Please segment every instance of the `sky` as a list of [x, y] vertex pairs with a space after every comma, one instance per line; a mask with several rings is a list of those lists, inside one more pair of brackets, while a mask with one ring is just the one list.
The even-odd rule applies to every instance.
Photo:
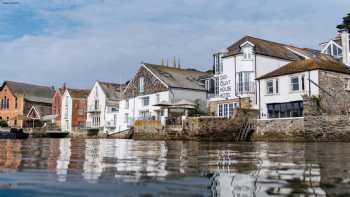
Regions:
[[141, 62], [160, 64], [162, 58], [171, 62], [174, 56], [179, 59], [184, 67], [191, 67], [201, 70], [211, 69], [213, 53], [224, 49], [245, 35], [250, 35], [278, 42], [304, 47], [319, 49], [319, 43], [326, 41], [335, 36], [337, 30], [335, 27], [350, 10], [350, 0], [283, 0], [167, 0], [149, 0], [145, 1], [137, 0], [0, 0], [0, 2], [19, 2], [16, 4], [0, 3], [0, 80], [11, 80], [48, 85], [60, 86], [64, 83], [71, 87], [80, 88], [90, 88], [96, 80], [115, 82], [124, 82], [133, 77]]

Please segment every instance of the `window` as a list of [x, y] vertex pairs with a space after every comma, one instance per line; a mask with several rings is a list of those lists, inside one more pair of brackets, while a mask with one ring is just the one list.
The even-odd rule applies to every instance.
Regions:
[[238, 81], [237, 88], [238, 86], [238, 91], [240, 94], [251, 93], [254, 91], [254, 83], [251, 81], [252, 77], [251, 78], [252, 72], [239, 72], [238, 75]]
[[298, 117], [302, 117], [303, 115], [303, 101], [297, 101], [295, 102], [283, 103], [267, 104], [268, 116], [268, 118], [279, 118]]
[[140, 77], [139, 80], [139, 93], [144, 93], [144, 77]]
[[253, 51], [252, 47], [244, 47], [243, 50], [243, 59], [246, 60], [252, 60], [253, 58]]
[[305, 79], [304, 75], [302, 75], [301, 80], [302, 91], [303, 90], [305, 90]]
[[125, 100], [125, 109], [129, 109], [129, 100]]
[[224, 115], [223, 113], [224, 117], [226, 117], [228, 116], [228, 104], [224, 104], [223, 107], [224, 105]]
[[297, 77], [292, 77], [291, 80], [291, 90], [294, 91], [299, 91], [299, 78]]
[[266, 90], [267, 94], [273, 94], [274, 93], [273, 84], [273, 80], [270, 80], [266, 82]]
[[215, 79], [215, 95], [219, 95], [219, 87], [220, 89], [219, 84], [219, 79], [217, 76]]
[[229, 116], [230, 118], [233, 114], [234, 106], [233, 102], [232, 104], [229, 104]]
[[148, 106], [150, 102], [150, 99], [148, 95], [147, 97], [143, 97], [142, 100], [143, 107], [144, 106]]
[[15, 109], [19, 108], [18, 107], [18, 98], [16, 96], [15, 101]]
[[276, 88], [275, 86], [276, 92], [277, 95], [279, 92], [279, 80], [277, 79], [275, 80]]
[[215, 74], [221, 74], [223, 71], [223, 63], [222, 58], [223, 54], [221, 53], [217, 53], [213, 55], [214, 65], [214, 70]]
[[224, 105], [220, 104], [218, 106], [218, 116], [221, 116], [219, 117], [223, 116], [223, 106]]
[[238, 83], [239, 92], [242, 93], [243, 91], [243, 74], [241, 71], [238, 75], [238, 81], [239, 85]]

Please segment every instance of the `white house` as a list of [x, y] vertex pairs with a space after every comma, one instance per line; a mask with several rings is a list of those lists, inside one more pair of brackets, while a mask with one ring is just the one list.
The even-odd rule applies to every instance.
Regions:
[[330, 57], [324, 56], [320, 56], [318, 57], [305, 60], [301, 60], [290, 63], [262, 76], [257, 79], [260, 89], [259, 93], [260, 107], [260, 119], [292, 118], [303, 117], [303, 96], [311, 96], [318, 97], [320, 96], [324, 99], [330, 98], [330, 103], [326, 106], [333, 107], [331, 106], [344, 107], [339, 105], [345, 97], [343, 95], [347, 94], [350, 89], [350, 71], [345, 64], [340, 63]]
[[329, 55], [341, 61], [345, 64], [349, 66], [350, 66], [350, 52], [349, 48], [350, 44], [349, 33], [347, 30], [343, 30], [338, 32], [337, 36], [335, 38], [328, 41], [320, 44], [322, 54], [323, 53]]
[[122, 84], [111, 83], [105, 82], [97, 81], [94, 85], [90, 92], [88, 96], [87, 105], [87, 119], [86, 121], [88, 130], [99, 130], [104, 132], [115, 131], [117, 127], [117, 122], [119, 107], [119, 103], [121, 98], [122, 90], [125, 86]]
[[206, 109], [206, 90], [203, 83], [200, 80], [200, 78], [209, 74], [192, 69], [188, 69], [175, 67], [170, 67], [162, 65], [158, 65], [143, 63], [133, 78], [124, 90], [123, 99], [120, 106], [120, 112], [118, 118], [118, 124], [119, 130], [124, 130], [130, 127], [136, 119], [155, 119], [159, 120], [169, 115], [168, 110], [163, 108], [162, 106], [168, 106], [180, 101], [183, 100], [190, 102], [199, 104], [200, 108], [204, 110]]
[[64, 93], [62, 97], [61, 108], [61, 129], [62, 131], [71, 132], [75, 129], [78, 128], [83, 128], [85, 127], [86, 119], [87, 97], [89, 93], [89, 90], [74, 89], [66, 88]]
[[291, 62], [312, 57], [319, 53], [318, 51], [304, 48], [299, 48], [289, 45], [278, 43], [249, 36], [246, 36], [227, 48], [227, 52], [223, 53], [218, 53], [214, 55], [214, 64], [213, 68], [214, 72], [215, 88], [215, 97], [209, 100], [209, 111], [212, 115], [223, 116], [229, 116], [236, 107], [259, 109], [259, 101], [257, 97], [259, 91], [257, 85], [256, 78], [263, 75]]

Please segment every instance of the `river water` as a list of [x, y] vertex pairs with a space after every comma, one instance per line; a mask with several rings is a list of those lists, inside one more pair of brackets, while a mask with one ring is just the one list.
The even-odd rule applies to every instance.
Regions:
[[144, 141], [97, 139], [68, 139], [59, 139], [0, 140], [0, 196], [137, 196], [141, 197], [162, 196], [179, 196], [183, 197], [212, 196], [224, 197], [273, 196], [332, 196], [337, 195], [350, 196], [350, 144], [344, 143], [312, 143], [308, 144], [298, 143], [229, 143], [166, 141]]

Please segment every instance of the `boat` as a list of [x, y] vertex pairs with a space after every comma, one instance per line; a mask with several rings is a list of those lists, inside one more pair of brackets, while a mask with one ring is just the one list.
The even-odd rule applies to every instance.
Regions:
[[46, 133], [48, 137], [53, 138], [64, 138], [68, 136], [69, 134], [69, 132], [66, 132], [58, 130], [49, 130], [51, 131], [47, 131]]
[[27, 139], [29, 136], [29, 134], [24, 132], [23, 129], [19, 129], [15, 128], [7, 129], [0, 128], [0, 139]]

